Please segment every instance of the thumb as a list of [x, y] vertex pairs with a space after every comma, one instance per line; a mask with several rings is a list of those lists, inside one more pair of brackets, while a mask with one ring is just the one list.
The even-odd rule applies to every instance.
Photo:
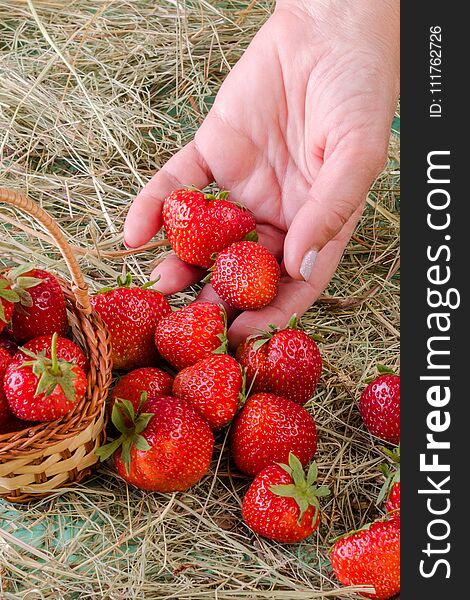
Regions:
[[289, 275], [295, 279], [309, 280], [317, 254], [330, 240], [334, 239], [365, 200], [371, 184], [383, 167], [384, 161], [380, 146], [369, 152], [365, 152], [363, 148], [349, 145], [347, 149], [338, 148], [324, 162], [304, 204], [293, 219], [286, 236], [284, 247], [284, 264]]

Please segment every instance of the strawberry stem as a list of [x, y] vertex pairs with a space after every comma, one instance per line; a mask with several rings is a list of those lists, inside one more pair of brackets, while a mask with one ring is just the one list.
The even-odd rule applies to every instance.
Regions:
[[58, 376], [62, 373], [58, 363], [57, 354], [57, 337], [58, 337], [55, 331], [52, 337], [51, 348], [51, 362], [50, 373], [54, 376]]
[[[135, 414], [134, 407], [130, 401], [123, 399], [116, 399], [112, 410], [112, 414], [111, 418], [114, 425], [121, 435], [115, 440], [99, 448], [95, 452], [100, 458], [101, 462], [109, 458], [121, 447], [121, 457], [125, 467], [128, 476], [130, 472], [131, 454], [132, 447], [145, 452], [149, 450], [150, 446], [142, 434], [148, 424], [154, 413], [141, 413], [141, 408], [147, 397], [147, 395], [144, 391], [141, 396], [138, 412]], [[130, 426], [125, 422], [124, 415], [130, 423]]]
[[320, 507], [318, 497], [323, 497], [329, 495], [331, 490], [326, 486], [316, 486], [315, 483], [318, 474], [318, 470], [315, 460], [310, 466], [306, 478], [304, 469], [299, 459], [290, 451], [288, 461], [289, 465], [279, 463], [279, 466], [291, 476], [293, 483], [289, 484], [275, 485], [270, 487], [270, 491], [276, 495], [293, 498], [299, 507], [299, 514], [298, 523], [299, 525], [305, 513], [309, 506], [313, 506], [315, 511], [311, 522], [315, 523]]

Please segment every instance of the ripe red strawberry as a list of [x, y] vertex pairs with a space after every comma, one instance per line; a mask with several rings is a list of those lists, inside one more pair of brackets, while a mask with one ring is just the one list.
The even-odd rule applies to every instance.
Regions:
[[11, 331], [15, 339], [24, 342], [40, 336], [56, 333], [62, 337], [67, 333], [68, 325], [65, 297], [59, 282], [56, 277], [47, 271], [33, 268], [29, 265], [22, 265], [5, 273], [13, 291], [17, 293], [19, 300], [15, 305], [11, 323]]
[[173, 379], [169, 374], [157, 368], [148, 367], [133, 370], [123, 376], [114, 387], [110, 396], [108, 408], [111, 414], [115, 402], [118, 398], [128, 400], [132, 405], [135, 411], [138, 412], [142, 394], [144, 391], [149, 399], [158, 397], [171, 395]]
[[261, 335], [250, 337], [239, 345], [236, 355], [237, 360], [246, 371], [247, 387], [251, 386], [251, 392], [268, 392], [288, 398], [300, 404], [307, 402], [314, 394], [322, 370], [322, 359], [316, 343], [304, 332], [297, 329], [297, 319], [294, 314], [285, 329], [280, 330], [273, 326], [266, 332]]
[[4, 423], [7, 419], [10, 413], [8, 405], [7, 400], [3, 387], [3, 378], [5, 374], [7, 368], [9, 364], [12, 360], [12, 356], [3, 348], [0, 347], [0, 424]]
[[19, 302], [19, 297], [17, 293], [12, 290], [8, 280], [0, 273], [0, 331], [1, 333], [12, 317], [15, 303]]
[[118, 287], [114, 289], [110, 288], [105, 288], [90, 298], [94, 308], [101, 316], [106, 325], [111, 338], [113, 368], [118, 369], [129, 370], [141, 367], [154, 366], [158, 359], [158, 354], [155, 347], [154, 338], [156, 326], [161, 319], [172, 311], [166, 298], [155, 290], [147, 288], [155, 282], [150, 282], [142, 288], [131, 287], [132, 279], [129, 273], [124, 279], [118, 277]]
[[[114, 453], [114, 460], [117, 471], [124, 480], [141, 489], [160, 492], [184, 491], [196, 483], [207, 473], [212, 456], [214, 439], [210, 427], [187, 401], [169, 396], [149, 400], [145, 403], [140, 414], [136, 415], [131, 403], [124, 400], [116, 402], [113, 411], [113, 422], [121, 433], [121, 437], [96, 451], [103, 461]], [[135, 424], [130, 427], [126, 426], [126, 419]]]
[[243, 207], [227, 200], [228, 192], [223, 192], [216, 196], [195, 190], [181, 189], [174, 192], [166, 198], [163, 204], [163, 222], [170, 244], [175, 252], [184, 262], [209, 269], [213, 262], [213, 254], [221, 251], [232, 243], [243, 239], [250, 234], [252, 240], [255, 236], [256, 223], [253, 214]]
[[7, 351], [12, 356], [17, 352], [18, 348], [18, 343], [10, 337], [6, 331], [3, 331], [0, 335], [0, 347]]
[[234, 420], [231, 431], [231, 446], [233, 458], [238, 469], [249, 475], [254, 476], [264, 468], [274, 463], [287, 462], [290, 451], [299, 459], [303, 466], [308, 464], [315, 454], [317, 446], [317, 433], [314, 419], [302, 406], [288, 399], [266, 393], [261, 393], [251, 397]]
[[379, 600], [386, 600], [392, 597], [400, 591], [400, 529], [398, 523], [392, 519], [385, 521], [378, 521], [365, 528], [347, 535], [336, 541], [332, 549], [331, 560], [334, 573], [341, 583], [345, 585], [364, 586], [374, 586], [375, 593], [361, 593], [362, 596]]
[[[89, 362], [85, 355], [78, 345], [67, 338], [56, 336], [56, 348], [57, 358], [69, 362], [73, 362], [83, 369], [87, 373], [89, 366]], [[28, 355], [30, 358], [31, 353], [44, 356], [50, 359], [52, 358], [52, 335], [44, 335], [31, 340], [18, 349], [14, 357], [15, 359], [22, 358], [27, 360]], [[30, 351], [29, 355], [23, 351], [24, 349]]]
[[360, 413], [365, 424], [370, 433], [391, 443], [398, 444], [400, 437], [400, 378], [398, 375], [386, 373], [379, 376], [369, 383], [363, 392], [359, 404]]
[[206, 302], [198, 302], [186, 306], [177, 311], [171, 313], [162, 319], [157, 325], [155, 336], [155, 342], [158, 350], [163, 358], [169, 362], [175, 369], [180, 370], [194, 364], [200, 360], [214, 354], [224, 354], [227, 350], [226, 323], [225, 310], [219, 305]]
[[389, 513], [393, 511], [397, 514], [400, 509], [400, 482], [398, 481], [393, 484], [389, 495], [386, 504], [386, 508]]
[[200, 361], [195, 364], [180, 371], [174, 380], [173, 389], [173, 394], [190, 402], [194, 407], [208, 422], [212, 429], [219, 429], [231, 421], [236, 413], [242, 390], [243, 382], [240, 367], [235, 359], [227, 355], [214, 355]]
[[266, 467], [256, 475], [242, 502], [242, 516], [247, 525], [257, 534], [282, 543], [296, 543], [310, 536], [318, 527], [320, 515], [320, 508], [318, 498], [329, 494], [329, 489], [325, 486], [317, 487], [314, 483], [317, 477], [318, 470], [315, 462], [312, 462], [306, 478], [302, 465], [298, 459], [291, 453], [289, 457], [289, 464], [274, 464]]
[[387, 497], [385, 506], [388, 513], [392, 513], [391, 517], [400, 522], [400, 445], [392, 451], [386, 448], [382, 448], [383, 452], [391, 462], [391, 467], [387, 464], [380, 465], [380, 469], [385, 478], [385, 481], [378, 495], [377, 502], [379, 504]]
[[19, 418], [29, 421], [51, 421], [59, 418], [67, 413], [84, 398], [88, 381], [84, 372], [78, 365], [57, 358], [56, 346], [57, 334], [54, 334], [52, 345], [51, 360], [42, 355], [36, 355], [23, 347], [22, 352], [30, 356], [30, 360], [24, 360], [23, 355], [16, 358], [8, 365], [4, 379], [4, 390], [12, 413]]
[[218, 254], [212, 269], [211, 282], [214, 289], [220, 298], [232, 306], [241, 310], [262, 308], [270, 303], [277, 294], [280, 278], [280, 268], [274, 256], [265, 248], [259, 244], [251, 241], [244, 241], [233, 244]]

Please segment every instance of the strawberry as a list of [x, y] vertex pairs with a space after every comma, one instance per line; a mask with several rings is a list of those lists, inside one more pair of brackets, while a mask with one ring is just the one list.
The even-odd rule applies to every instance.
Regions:
[[253, 393], [260, 392], [268, 392], [288, 398], [300, 404], [307, 402], [314, 394], [322, 370], [322, 359], [316, 343], [304, 332], [297, 329], [298, 320], [294, 314], [284, 330], [280, 330], [273, 326], [261, 335], [252, 336], [240, 344], [236, 353], [237, 360], [246, 371], [247, 384]]
[[212, 429], [219, 429], [231, 421], [236, 412], [241, 394], [243, 383], [240, 367], [233, 357], [226, 355], [214, 355], [200, 361], [195, 364], [180, 371], [175, 378], [173, 385], [173, 394], [190, 402], [194, 407], [207, 421]]
[[7, 351], [12, 357], [16, 353], [18, 349], [18, 345], [16, 341], [11, 338], [5, 330], [0, 335], [0, 347]]
[[264, 468], [274, 463], [288, 461], [289, 452], [293, 452], [304, 466], [310, 462], [316, 452], [317, 444], [317, 433], [314, 419], [302, 406], [285, 398], [262, 392], [251, 397], [234, 420], [231, 431], [231, 446], [233, 458], [238, 469], [249, 475], [254, 476]]
[[400, 376], [394, 374], [388, 369], [380, 365], [378, 370], [383, 373], [367, 385], [361, 396], [359, 404], [359, 411], [366, 426], [370, 433], [393, 444], [398, 444], [400, 437]]
[[393, 484], [390, 491], [386, 504], [386, 508], [388, 513], [394, 512], [398, 514], [400, 510], [400, 482], [398, 481]]
[[148, 289], [154, 282], [150, 282], [141, 288], [131, 287], [132, 281], [132, 276], [128, 273], [124, 279], [119, 276], [117, 288], [104, 288], [90, 299], [93, 307], [101, 316], [106, 325], [111, 338], [113, 367], [117, 369], [129, 370], [141, 367], [153, 366], [159, 360], [154, 341], [155, 330], [159, 320], [171, 312], [171, 308], [166, 298], [156, 290]]
[[363, 597], [379, 600], [387, 600], [399, 592], [400, 588], [400, 529], [398, 523], [393, 520], [377, 521], [358, 531], [350, 533], [336, 541], [331, 552], [331, 561], [334, 573], [341, 583], [345, 585], [364, 586], [371, 586], [375, 589], [375, 593], [361, 593]]
[[1, 333], [12, 317], [14, 310], [14, 304], [19, 302], [19, 295], [13, 290], [12, 290], [8, 280], [0, 273], [0, 331]]
[[251, 241], [243, 241], [233, 244], [219, 253], [211, 270], [210, 280], [215, 291], [219, 297], [233, 307], [241, 310], [262, 308], [270, 303], [277, 294], [280, 278], [280, 268], [274, 256], [265, 248], [259, 244]]
[[377, 502], [379, 504], [387, 497], [385, 506], [388, 513], [392, 513], [391, 517], [400, 522], [400, 444], [396, 449], [392, 450], [385, 448], [381, 449], [392, 464], [392, 468], [387, 464], [380, 465], [380, 469], [385, 478], [385, 481], [378, 495]]
[[[214, 439], [210, 427], [187, 401], [169, 396], [166, 396], [146, 401], [140, 413], [136, 414], [132, 404], [125, 400], [116, 401], [113, 410], [112, 420], [122, 435], [116, 440], [98, 449], [97, 453], [103, 461], [113, 454], [117, 472], [127, 482], [141, 489], [160, 492], [184, 491], [196, 483], [207, 473], [212, 456]], [[129, 428], [128, 422], [133, 423]]]
[[22, 265], [4, 273], [10, 284], [12, 290], [18, 295], [19, 299], [15, 306], [11, 324], [11, 331], [15, 339], [24, 342], [40, 336], [56, 333], [62, 337], [67, 333], [68, 325], [65, 297], [59, 282], [56, 277], [47, 271], [33, 268], [29, 265]]
[[315, 462], [311, 464], [306, 478], [302, 465], [293, 453], [289, 453], [289, 464], [274, 464], [266, 467], [257, 474], [242, 502], [242, 515], [245, 522], [255, 533], [282, 543], [296, 543], [310, 536], [319, 526], [320, 510], [318, 498], [329, 494], [329, 489], [325, 486], [317, 487], [314, 483], [317, 477], [318, 470]]
[[163, 223], [170, 243], [175, 253], [184, 261], [190, 264], [209, 269], [213, 262], [213, 255], [219, 252], [234, 242], [240, 241], [248, 236], [253, 240], [256, 236], [255, 228], [256, 224], [253, 214], [243, 207], [227, 200], [228, 192], [222, 192], [217, 196], [190, 189], [181, 189], [174, 192], [163, 201]]
[[128, 400], [132, 405], [135, 411], [139, 409], [142, 393], [145, 392], [149, 398], [153, 398], [161, 396], [167, 396], [171, 394], [173, 382], [173, 378], [165, 372], [156, 368], [148, 367], [133, 370], [123, 376], [114, 387], [110, 396], [108, 407], [111, 415], [114, 404], [118, 398]]
[[157, 325], [155, 336], [155, 342], [159, 352], [175, 369], [180, 370], [194, 364], [200, 360], [214, 354], [226, 353], [227, 349], [226, 324], [226, 314], [224, 309], [219, 305], [206, 302], [198, 302], [186, 306], [177, 311], [171, 313], [162, 319]]
[[[56, 336], [56, 348], [57, 358], [70, 363], [74, 362], [86, 372], [88, 372], [89, 366], [89, 362], [85, 355], [78, 345], [67, 338]], [[31, 340], [18, 349], [14, 357], [16, 359], [22, 358], [26, 360], [32, 353], [38, 355], [44, 356], [50, 360], [52, 357], [52, 345], [53, 335], [44, 335]], [[24, 352], [24, 350], [29, 351], [29, 354]]]
[[37, 355], [24, 348], [21, 352], [26, 353], [30, 360], [25, 361], [22, 355], [15, 359], [8, 365], [4, 378], [4, 389], [10, 409], [15, 416], [24, 420], [33, 421], [51, 421], [59, 418], [67, 413], [84, 398], [87, 386], [86, 372], [73, 362], [68, 362], [57, 357], [57, 334], [54, 334], [52, 341], [51, 358], [46, 358], [42, 353]]
[[7, 368], [9, 364], [12, 360], [12, 356], [5, 349], [0, 347], [0, 424], [4, 423], [7, 419], [10, 413], [6, 396], [3, 387], [3, 378]]

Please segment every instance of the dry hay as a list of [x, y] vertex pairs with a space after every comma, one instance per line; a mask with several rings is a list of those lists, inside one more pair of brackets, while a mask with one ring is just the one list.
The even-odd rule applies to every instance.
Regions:
[[[367, 208], [326, 295], [303, 318], [304, 327], [323, 337], [321, 348], [325, 365], [320, 387], [308, 407], [315, 415], [320, 433], [318, 459], [321, 479], [331, 487], [332, 495], [325, 501], [319, 534], [296, 546], [283, 546], [253, 536], [240, 520], [240, 502], [249, 481], [230, 470], [227, 452], [216, 452], [210, 475], [186, 494], [150, 494], [127, 488], [106, 465], [90, 482], [73, 491], [58, 491], [54, 497], [30, 506], [17, 508], [0, 502], [0, 598], [63, 598], [129, 599], [134, 598], [355, 598], [354, 590], [341, 590], [332, 575], [327, 553], [332, 536], [362, 525], [381, 513], [374, 502], [381, 484], [379, 442], [366, 433], [358, 415], [357, 400], [365, 378], [373, 373], [376, 362], [399, 367], [399, 222], [398, 135], [392, 135], [388, 167], [373, 185]], [[56, 218], [81, 256], [81, 264], [92, 290], [110, 283], [126, 267], [140, 282], [146, 281], [154, 263], [167, 249], [163, 247], [133, 255], [122, 252], [122, 224], [130, 201], [145, 180], [178, 148], [190, 139], [211, 104], [221, 82], [270, 11], [270, 3], [157, 0], [35, 0], [33, 12], [27, 0], [0, 1], [0, 142], [2, 166], [0, 185], [24, 189]], [[17, 215], [3, 206], [0, 210], [0, 261], [5, 264], [34, 259], [39, 265], [66, 273], [63, 263], [33, 222]], [[197, 287], [171, 297], [172, 305], [183, 305], [194, 297]], [[225, 436], [219, 436], [218, 445], [226, 448]]]

